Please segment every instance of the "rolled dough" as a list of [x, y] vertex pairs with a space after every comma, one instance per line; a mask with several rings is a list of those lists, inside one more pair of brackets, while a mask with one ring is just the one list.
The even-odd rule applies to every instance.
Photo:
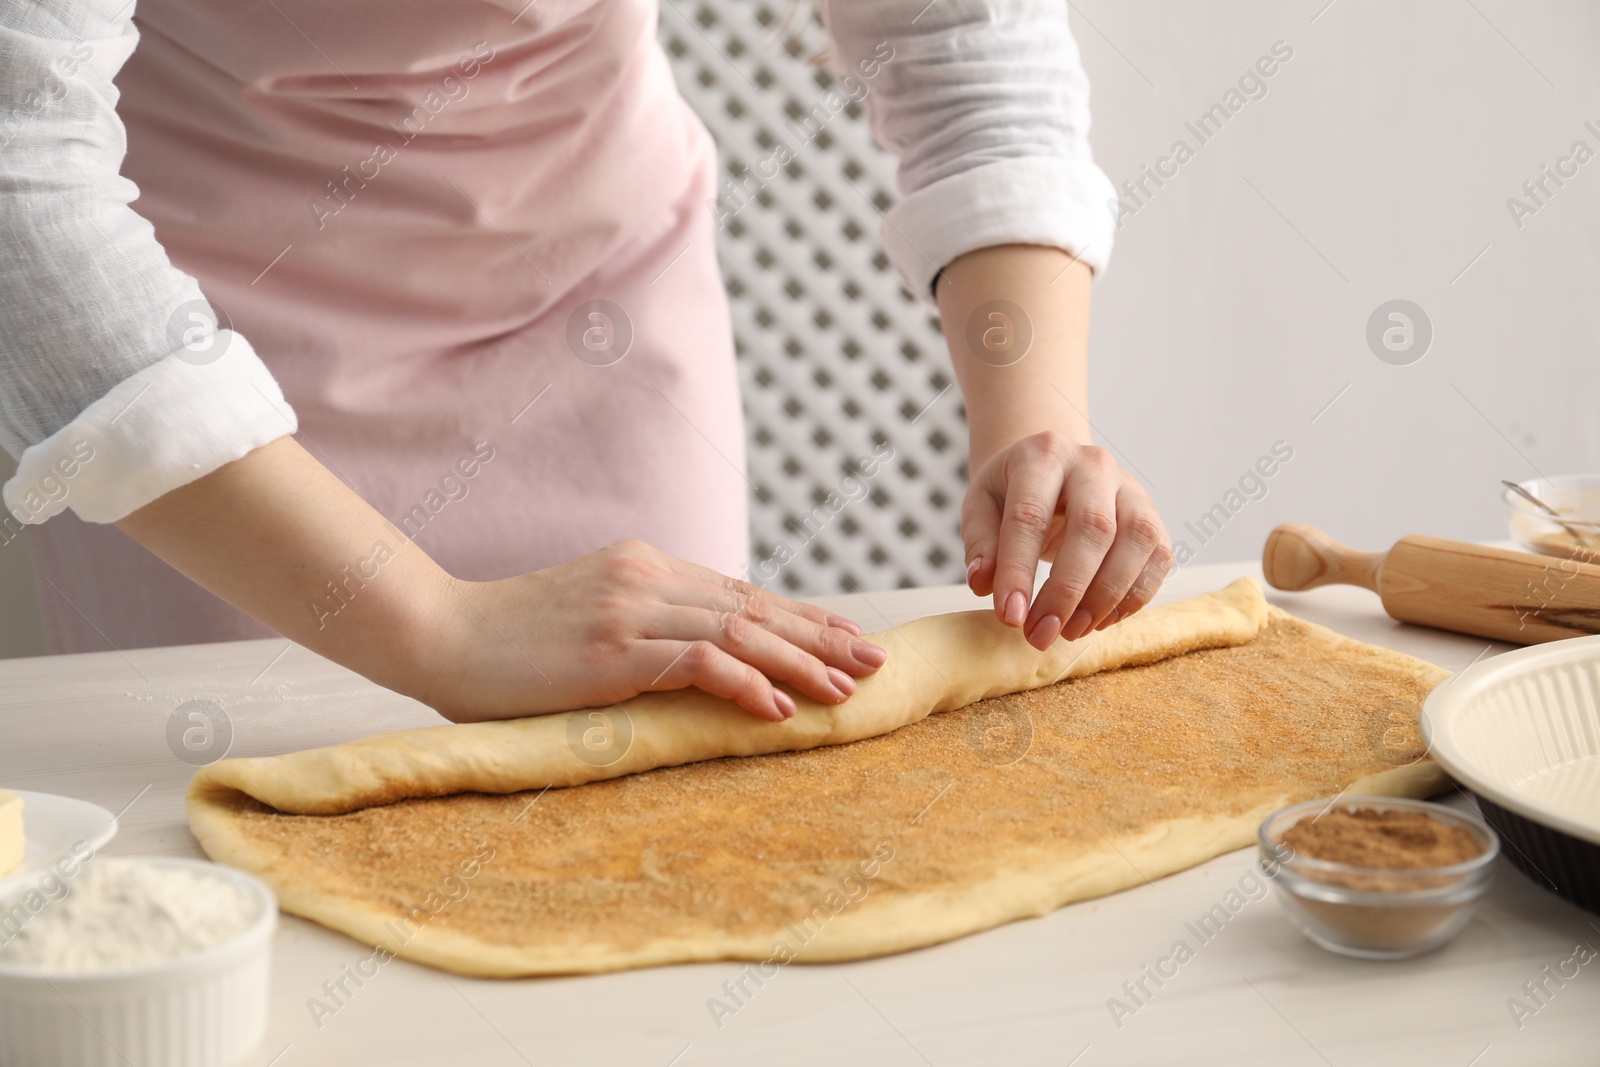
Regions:
[[[885, 666], [858, 684], [857, 692], [841, 706], [821, 705], [794, 693], [798, 714], [780, 725], [755, 719], [732, 703], [693, 689], [646, 694], [603, 710], [608, 723], [597, 727], [591, 709], [514, 720], [442, 726], [383, 734], [341, 745], [274, 757], [223, 760], [202, 769], [190, 783], [190, 811], [204, 817], [209, 799], [243, 792], [285, 813], [333, 814], [404, 799], [469, 791], [502, 793], [553, 786], [569, 786], [704, 759], [807, 749], [880, 735], [933, 713], [962, 707], [984, 698], [1029, 689], [1130, 664], [1146, 663], [1194, 650], [1242, 643], [1254, 637], [1266, 620], [1267, 605], [1255, 583], [1243, 578], [1215, 593], [1151, 609], [1076, 642], [1060, 642], [1043, 654], [984, 610], [923, 618], [868, 638], [889, 652]], [[631, 736], [613, 752], [587, 750], [581, 740], [594, 728]]]
[[461, 973], [500, 976], [592, 971], [688, 960], [821, 961], [875, 955], [933, 943], [1151, 880], [1251, 842], [1258, 820], [1279, 805], [1345, 790], [1427, 796], [1445, 781], [1425, 755], [1415, 723], [1421, 699], [1446, 673], [1414, 659], [1349, 640], [1268, 607], [1255, 584], [1243, 580], [1209, 596], [1149, 610], [1090, 637], [1040, 653], [985, 612], [927, 618], [874, 638], [890, 649], [889, 664], [837, 709], [808, 703], [785, 725], [757, 722], [729, 704], [689, 692], [646, 696], [616, 707], [632, 729], [626, 753], [603, 766], [571, 744], [567, 716], [412, 731], [276, 758], [222, 761], [197, 773], [188, 798], [191, 827], [210, 856], [262, 875], [286, 908], [398, 955]]

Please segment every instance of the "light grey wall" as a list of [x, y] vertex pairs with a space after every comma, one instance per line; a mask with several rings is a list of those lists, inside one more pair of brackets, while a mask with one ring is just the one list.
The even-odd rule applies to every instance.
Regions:
[[[1600, 468], [1600, 421], [1595, 418], [1600, 279], [1600, 157], [1587, 163], [1518, 228], [1505, 202], [1581, 140], [1600, 150], [1600, 8], [1585, 3], [1515, 4], [1506, 0], [1171, 3], [1074, 0], [1073, 24], [1091, 78], [1097, 158], [1116, 184], [1139, 175], [1179, 139], [1199, 143], [1185, 125], [1215, 103], [1280, 39], [1295, 53], [1238, 113], [1123, 224], [1110, 268], [1097, 288], [1090, 375], [1096, 428], [1150, 481], [1169, 526], [1205, 563], [1254, 556], [1276, 522], [1305, 520], [1356, 546], [1376, 550], [1411, 532], [1474, 540], [1506, 538], [1498, 481]], [[1396, 297], [1419, 304], [1433, 324], [1433, 343], [1420, 362], [1398, 367], [1376, 359], [1365, 338], [1369, 315]], [[1183, 526], [1220, 501], [1242, 472], [1281, 438], [1295, 456], [1204, 548]]]
[[[1115, 183], [1138, 177], [1180, 140], [1199, 143], [1184, 125], [1215, 104], [1281, 39], [1294, 53], [1192, 158], [1124, 220], [1110, 270], [1096, 288], [1091, 416], [1101, 438], [1149, 483], [1173, 531], [1203, 563], [1255, 556], [1271, 526], [1288, 519], [1311, 522], [1359, 548], [1382, 548], [1413, 531], [1466, 539], [1504, 538], [1498, 479], [1600, 469], [1600, 422], [1595, 417], [1600, 303], [1600, 158], [1590, 161], [1517, 227], [1506, 201], [1579, 142], [1600, 153], [1600, 74], [1600, 7], [1578, 2], [1517, 5], [1507, 0], [1390, 3], [1377, 0], [1181, 3], [1073, 0], [1073, 23], [1092, 82], [1097, 157]], [[18, 541], [0, 549], [0, 656], [36, 653], [41, 646], [25, 547]], [[1434, 338], [1424, 358], [1403, 367], [1380, 362], [1365, 340], [1368, 320], [1380, 303], [1410, 299], [1431, 319]], [[1294, 450], [1257, 501], [1245, 503], [1206, 545], [1184, 527], [1227, 497], [1244, 473], [1280, 439]]]

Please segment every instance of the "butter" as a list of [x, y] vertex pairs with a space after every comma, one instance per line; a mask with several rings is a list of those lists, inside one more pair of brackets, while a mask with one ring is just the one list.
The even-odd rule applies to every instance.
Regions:
[[24, 854], [23, 810], [23, 798], [12, 792], [0, 788], [0, 877], [4, 877], [20, 865]]

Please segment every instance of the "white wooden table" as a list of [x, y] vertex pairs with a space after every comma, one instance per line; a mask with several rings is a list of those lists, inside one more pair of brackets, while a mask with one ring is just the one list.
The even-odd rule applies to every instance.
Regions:
[[[1333, 957], [1301, 938], [1269, 898], [1248, 905], [1135, 1015], [1116, 1026], [1106, 1001], [1161, 955], [1252, 866], [1252, 852], [1240, 851], [1146, 886], [929, 949], [854, 964], [787, 966], [719, 1030], [705, 1004], [740, 969], [736, 963], [674, 966], [602, 976], [508, 981], [459, 979], [399, 960], [388, 964], [335, 1014], [315, 1025], [306, 1001], [371, 950], [308, 922], [286, 917], [275, 945], [271, 1030], [249, 1067], [370, 1064], [413, 1065], [623, 1064], [653, 1067], [762, 1063], [1005, 1064], [1308, 1064], [1485, 1067], [1600, 1063], [1600, 960], [1585, 967], [1519, 1028], [1507, 1005], [1543, 968], [1567, 959], [1580, 941], [1600, 948], [1600, 921], [1544, 892], [1503, 862], [1478, 916], [1452, 944], [1424, 958], [1394, 964]], [[168, 750], [167, 717], [184, 700], [209, 699], [224, 707], [234, 731], [230, 755], [279, 753], [439, 721], [428, 711], [280, 639], [0, 662], [0, 784], [85, 798], [125, 813], [109, 854], [199, 855], [183, 819], [182, 794], [193, 768]], [[1354, 637], [1409, 652], [1453, 670], [1506, 647], [1401, 625], [1383, 615], [1374, 594], [1344, 587], [1271, 598], [1288, 610]], [[823, 600], [873, 630], [926, 614], [978, 606], [964, 588], [950, 587]], [[1168, 581], [1162, 600], [1206, 592], [1258, 567], [1219, 564], [1186, 568]]]

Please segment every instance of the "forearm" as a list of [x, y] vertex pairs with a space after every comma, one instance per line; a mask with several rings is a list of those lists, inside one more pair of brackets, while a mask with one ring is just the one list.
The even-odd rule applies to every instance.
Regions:
[[[1003, 245], [973, 251], [956, 259], [942, 271], [936, 295], [958, 382], [966, 402], [969, 426], [969, 469], [976, 470], [994, 454], [1025, 437], [1048, 429], [1063, 433], [1079, 444], [1090, 443], [1087, 400], [1087, 344], [1092, 273], [1086, 265], [1061, 249], [1029, 245]], [[1025, 352], [1019, 359], [1013, 347], [1021, 337], [1032, 333]], [[991, 306], [1002, 300], [1021, 310], [1022, 321], [1006, 309]]]
[[409, 695], [421, 695], [429, 678], [429, 650], [436, 647], [452, 589], [452, 579], [414, 543], [287, 436], [167, 494], [116, 523], [123, 531], [197, 584], [295, 641], [386, 686]]

